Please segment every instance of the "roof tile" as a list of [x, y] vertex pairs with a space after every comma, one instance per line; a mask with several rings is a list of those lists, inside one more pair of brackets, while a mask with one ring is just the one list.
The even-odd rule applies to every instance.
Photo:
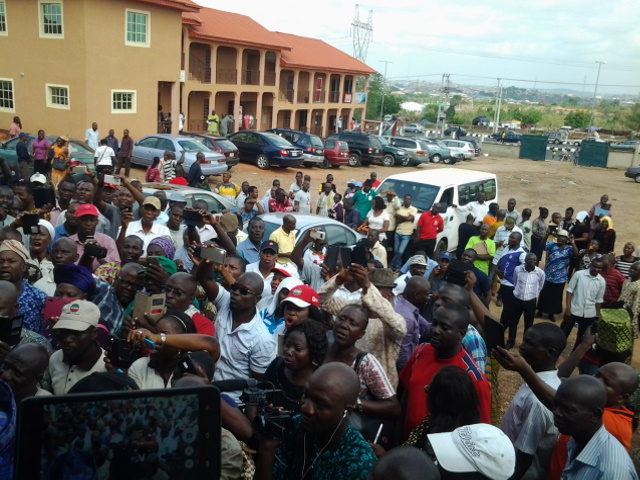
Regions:
[[194, 12], [198, 11], [201, 7], [197, 4], [190, 0], [136, 0], [143, 3], [147, 3], [166, 7], [184, 11], [185, 12]]

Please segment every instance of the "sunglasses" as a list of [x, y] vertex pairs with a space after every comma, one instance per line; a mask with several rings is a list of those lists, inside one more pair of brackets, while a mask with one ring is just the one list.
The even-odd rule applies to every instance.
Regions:
[[234, 292], [239, 292], [241, 295], [246, 296], [250, 294], [257, 295], [257, 292], [252, 291], [246, 288], [238, 286], [237, 284], [234, 284], [230, 286], [230, 290]]

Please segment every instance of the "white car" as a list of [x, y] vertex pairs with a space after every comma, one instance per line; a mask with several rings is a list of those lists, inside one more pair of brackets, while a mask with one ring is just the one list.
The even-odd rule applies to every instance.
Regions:
[[448, 147], [451, 151], [451, 155], [465, 160], [469, 160], [475, 156], [475, 147], [468, 142], [461, 140], [442, 140], [442, 143]]
[[404, 128], [404, 133], [407, 134], [419, 134], [424, 133], [424, 129], [422, 125], [414, 123], [410, 124], [407, 124]]
[[222, 214], [222, 210], [230, 210], [236, 208], [235, 202], [228, 197], [210, 191], [192, 187], [162, 183], [143, 183], [143, 196], [147, 197], [158, 191], [163, 191], [166, 195], [168, 200], [179, 200], [185, 202], [187, 207], [193, 207], [194, 201], [202, 200], [206, 202], [208, 207], [207, 210], [214, 214]]

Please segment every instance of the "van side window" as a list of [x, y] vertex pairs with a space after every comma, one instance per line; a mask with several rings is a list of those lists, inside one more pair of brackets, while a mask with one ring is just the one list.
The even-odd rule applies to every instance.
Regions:
[[453, 203], [453, 199], [454, 191], [453, 187], [448, 187], [443, 193], [440, 199], [440, 203], [444, 203], [448, 206], [447, 207], [452, 205]]
[[472, 201], [476, 201], [479, 192], [484, 192], [486, 200], [488, 203], [496, 198], [496, 183], [495, 179], [489, 179], [487, 180], [458, 185], [458, 203], [461, 207]]

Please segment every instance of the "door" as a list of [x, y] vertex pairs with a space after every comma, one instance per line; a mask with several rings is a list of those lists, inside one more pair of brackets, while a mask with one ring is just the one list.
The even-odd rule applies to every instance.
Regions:
[[147, 137], [139, 141], [134, 147], [132, 154], [132, 163], [140, 165], [147, 166], [152, 163], [153, 157], [158, 156], [162, 157], [162, 154], [157, 155], [156, 145], [159, 138], [152, 136], [151, 137]]
[[239, 154], [239, 158], [243, 161], [250, 161], [246, 140], [249, 133], [241, 132], [232, 136], [230, 140], [234, 143], [238, 149]]
[[455, 196], [455, 188], [452, 184], [441, 189], [441, 194], [438, 201], [441, 205], [441, 215], [444, 221], [444, 230], [438, 236], [438, 241], [442, 238], [446, 238], [447, 244], [447, 250], [451, 251], [453, 249], [457, 246], [459, 219], [461, 215], [452, 205], [456, 205]]
[[263, 142], [261, 138], [255, 133], [246, 133], [247, 137], [246, 146], [247, 156], [250, 161], [255, 163], [258, 156], [263, 153]]
[[317, 77], [316, 80], [315, 93], [314, 100], [317, 104], [318, 103], [323, 101], [322, 97], [323, 79], [322, 77]]

